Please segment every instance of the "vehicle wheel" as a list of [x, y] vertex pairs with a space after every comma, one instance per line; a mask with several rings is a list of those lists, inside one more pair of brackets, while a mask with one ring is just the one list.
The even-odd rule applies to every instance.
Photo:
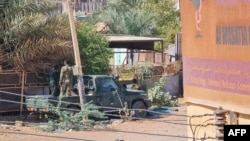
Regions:
[[134, 114], [133, 117], [141, 118], [145, 118], [147, 114], [146, 108], [147, 109], [145, 105], [142, 101], [137, 101], [133, 104], [132, 109], [134, 110]]

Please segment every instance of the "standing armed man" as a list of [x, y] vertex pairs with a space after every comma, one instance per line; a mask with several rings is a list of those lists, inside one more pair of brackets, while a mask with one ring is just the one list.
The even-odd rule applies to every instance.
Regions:
[[55, 97], [58, 96], [59, 96], [59, 88], [58, 83], [60, 74], [59, 71], [59, 66], [56, 64], [55, 64], [50, 71], [49, 75], [50, 83], [49, 81], [49, 86], [50, 94]]
[[63, 96], [70, 96], [71, 94], [72, 83], [73, 75], [73, 71], [71, 66], [69, 66], [69, 61], [67, 60], [64, 61], [64, 65], [61, 69], [60, 78], [59, 82], [61, 89], [60, 94], [61, 98]]

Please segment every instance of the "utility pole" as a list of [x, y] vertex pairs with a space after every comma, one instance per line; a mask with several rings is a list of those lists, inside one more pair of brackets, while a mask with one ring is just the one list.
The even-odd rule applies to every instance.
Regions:
[[84, 102], [82, 91], [82, 84], [84, 83], [83, 80], [82, 76], [83, 76], [81, 64], [81, 60], [80, 56], [78, 43], [76, 31], [74, 19], [73, 14], [73, 9], [72, 0], [67, 0], [68, 15], [70, 24], [71, 34], [72, 38], [73, 46], [75, 61], [75, 69], [77, 69], [76, 71], [78, 87], [78, 91], [80, 100], [81, 109], [82, 111], [84, 107], [83, 105], [85, 101]]

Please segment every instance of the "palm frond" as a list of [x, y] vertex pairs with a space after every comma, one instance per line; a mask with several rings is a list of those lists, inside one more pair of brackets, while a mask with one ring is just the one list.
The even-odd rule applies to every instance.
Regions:
[[[15, 69], [16, 68], [35, 71], [34, 70], [34, 68], [39, 68], [39, 67], [42, 63], [44, 68], [44, 64], [49, 64], [57, 61], [67, 57], [72, 57], [73, 55], [72, 45], [71, 41], [67, 41], [60, 39], [55, 39], [51, 40], [42, 38], [36, 42], [35, 46], [32, 46], [34, 42], [33, 40], [28, 40], [14, 52], [12, 52], [5, 54], [5, 56], [4, 61], [11, 62]], [[32, 67], [26, 67], [28, 66], [34, 66]], [[0, 61], [2, 60], [1, 58]]]
[[49, 66], [49, 64], [67, 57], [68, 58], [73, 56], [69, 25], [67, 18], [63, 16], [59, 17], [53, 14], [55, 11], [55, 5], [45, 0], [10, 0], [7, 6], [4, 10], [4, 15], [1, 17], [3, 22], [0, 25], [0, 39], [2, 39], [4, 43], [0, 44], [0, 64], [5, 68], [17, 68], [27, 70], [35, 70], [42, 66], [44, 67]]
[[120, 11], [113, 7], [109, 8], [108, 8], [99, 15], [99, 20], [103, 21], [107, 24], [109, 28], [111, 33], [120, 34], [127, 34], [141, 36], [148, 36], [152, 35], [152, 29], [153, 31], [156, 27], [156, 23], [154, 17], [155, 16], [154, 13], [148, 13], [140, 9], [135, 8], [129, 9], [125, 10], [127, 11], [119, 12]]

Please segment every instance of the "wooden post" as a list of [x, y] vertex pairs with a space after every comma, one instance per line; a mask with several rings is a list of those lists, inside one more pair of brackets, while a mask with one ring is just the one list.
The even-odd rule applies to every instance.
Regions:
[[152, 53], [153, 51], [153, 62], [155, 65], [155, 51], [153, 49]]
[[92, 1], [89, 0], [88, 3], [89, 1], [89, 13], [92, 14], [93, 12], [93, 5]]
[[161, 46], [162, 58], [162, 66], [165, 62], [165, 58], [164, 49], [163, 43], [165, 42], [161, 41]]
[[88, 13], [88, 2], [84, 2], [84, 7], [86, 16]]
[[76, 68], [78, 69], [77, 79], [78, 85], [78, 91], [80, 99], [81, 110], [83, 110], [84, 106], [83, 107], [84, 101], [82, 93], [82, 86], [81, 82], [83, 74], [82, 71], [81, 60], [80, 56], [78, 43], [76, 31], [74, 19], [73, 14], [73, 9], [72, 0], [67, 0], [68, 4], [67, 2], [68, 10], [68, 15], [70, 24], [71, 34], [72, 38], [73, 46], [75, 61]]
[[219, 107], [214, 111], [215, 117], [215, 124], [217, 132], [216, 133], [216, 137], [217, 141], [224, 141], [224, 126], [226, 123], [226, 113], [228, 113], [228, 111], [223, 109], [221, 108], [223, 107]]
[[20, 103], [21, 101], [20, 108], [20, 116], [22, 114], [23, 110], [23, 104], [24, 100], [23, 102], [24, 90], [24, 85], [25, 81], [24, 78], [25, 80], [24, 74], [25, 76], [25, 72], [26, 71], [22, 70], [21, 77], [21, 98]]

